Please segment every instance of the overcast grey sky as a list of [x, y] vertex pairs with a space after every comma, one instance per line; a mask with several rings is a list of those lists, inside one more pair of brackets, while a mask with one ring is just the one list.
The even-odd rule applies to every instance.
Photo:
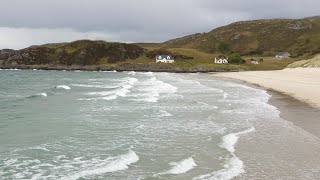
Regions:
[[317, 15], [320, 15], [320, 0], [206, 0], [0, 0], [0, 49], [5, 48], [12, 48], [17, 49], [26, 47], [31, 45], [56, 42], [71, 41], [79, 39], [99, 39], [109, 41], [136, 42], [158, 42], [198, 32], [207, 32], [219, 26], [224, 25], [241, 20], [247, 20], [263, 18], [298, 18]]

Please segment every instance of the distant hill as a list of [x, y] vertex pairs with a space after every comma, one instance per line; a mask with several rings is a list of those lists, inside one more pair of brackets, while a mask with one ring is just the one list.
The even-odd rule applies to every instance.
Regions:
[[164, 48], [191, 48], [200, 50], [211, 53], [231, 53], [236, 52], [245, 55], [274, 55], [275, 52], [280, 51], [288, 51], [295, 57], [307, 54], [312, 55], [320, 52], [320, 16], [311, 17], [302, 19], [268, 19], [236, 22], [229, 25], [217, 28], [207, 33], [199, 33], [167, 41], [158, 45]]
[[31, 46], [31, 47], [16, 51], [12, 50], [0, 50], [0, 65], [4, 66], [19, 65], [65, 65], [69, 66], [74, 65], [96, 65], [108, 63], [114, 63], [131, 59], [136, 59], [144, 53], [144, 49], [138, 46], [132, 44], [116, 43], [101, 41], [80, 40], [73, 42], [69, 43], [65, 43], [47, 44], [39, 46]]

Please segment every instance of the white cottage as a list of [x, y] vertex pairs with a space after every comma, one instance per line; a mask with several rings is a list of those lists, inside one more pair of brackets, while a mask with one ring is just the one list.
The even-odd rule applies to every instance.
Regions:
[[280, 58], [290, 58], [291, 56], [291, 54], [287, 52], [277, 52], [275, 57]]
[[259, 62], [254, 60], [252, 60], [251, 63], [257, 65], [259, 64]]
[[228, 64], [228, 58], [222, 57], [224, 58], [220, 57], [216, 58], [215, 56], [215, 61], [213, 61], [217, 64]]
[[158, 55], [157, 54], [156, 59], [157, 64], [158, 62], [167, 63], [174, 63], [174, 57], [170, 55]]

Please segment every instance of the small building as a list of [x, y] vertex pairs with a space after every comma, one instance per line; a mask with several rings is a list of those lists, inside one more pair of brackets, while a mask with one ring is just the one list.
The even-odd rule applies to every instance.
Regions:
[[275, 57], [280, 58], [290, 58], [291, 54], [287, 52], [277, 52]]
[[160, 62], [163, 63], [174, 63], [174, 61], [175, 61], [173, 56], [169, 55], [157, 55], [156, 58], [156, 63]]
[[255, 65], [258, 65], [259, 63], [259, 62], [255, 60], [251, 60], [251, 63]]
[[219, 57], [217, 58], [216, 56], [214, 62], [217, 64], [228, 64], [228, 58], [224, 57]]

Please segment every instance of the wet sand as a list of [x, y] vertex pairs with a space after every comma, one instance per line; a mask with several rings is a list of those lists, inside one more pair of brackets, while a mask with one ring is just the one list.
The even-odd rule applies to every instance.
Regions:
[[296, 69], [287, 69], [279, 71], [264, 71], [254, 72], [256, 71], [233, 73], [214, 73], [213, 76], [216, 76], [235, 80], [256, 88], [267, 90], [272, 96], [269, 101], [270, 104], [278, 108], [281, 117], [315, 136], [320, 139], [320, 68], [318, 69], [305, 68], [305, 69], [298, 68]]

